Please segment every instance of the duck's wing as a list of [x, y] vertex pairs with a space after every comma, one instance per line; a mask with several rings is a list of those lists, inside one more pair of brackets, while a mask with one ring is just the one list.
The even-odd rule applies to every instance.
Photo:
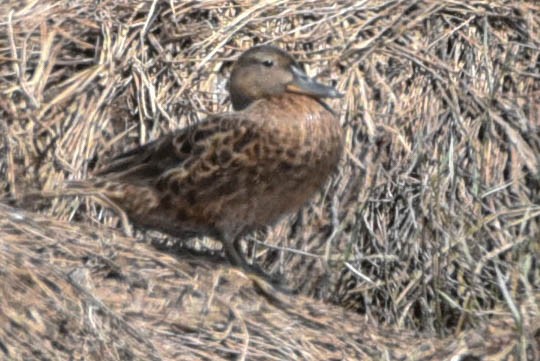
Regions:
[[[182, 157], [175, 156], [174, 150], [172, 144], [172, 140], [176, 134], [168, 134], [156, 140], [130, 150], [109, 160], [94, 172], [94, 176], [103, 179], [114, 180], [122, 182], [138, 183], [142, 183], [158, 175], [172, 163], [182, 163]], [[187, 133], [188, 128], [180, 130]]]
[[227, 162], [234, 151], [238, 151], [240, 146], [253, 140], [255, 133], [252, 128], [257, 125], [238, 113], [227, 113], [209, 117], [203, 121], [161, 137], [156, 140], [119, 155], [113, 158], [97, 170], [94, 174], [97, 178], [102, 180], [144, 186], [150, 186], [159, 182], [162, 177], [170, 177], [172, 173], [179, 172], [184, 174], [194, 167], [203, 172], [206, 165], [210, 167]]

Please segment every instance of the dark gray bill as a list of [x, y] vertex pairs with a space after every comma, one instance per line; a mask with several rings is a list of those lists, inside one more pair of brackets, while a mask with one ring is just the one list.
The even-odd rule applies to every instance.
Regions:
[[335, 88], [322, 84], [316, 81], [312, 78], [309, 78], [305, 72], [297, 66], [293, 65], [291, 69], [294, 76], [293, 81], [287, 85], [287, 91], [323, 98], [339, 98], [343, 97], [343, 94], [339, 93]]

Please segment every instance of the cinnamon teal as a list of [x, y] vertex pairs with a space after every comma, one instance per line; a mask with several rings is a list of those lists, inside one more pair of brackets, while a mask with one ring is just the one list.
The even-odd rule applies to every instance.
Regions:
[[321, 98], [336, 98], [342, 96], [333, 88], [319, 83], [308, 77], [301, 66], [287, 53], [273, 46], [259, 46], [250, 49], [241, 55], [233, 67], [229, 84], [230, 97], [235, 111], [211, 116], [205, 120], [169, 134], [114, 158], [95, 173], [96, 179], [77, 184], [91, 186], [123, 210], [135, 224], [179, 237], [210, 236], [220, 240], [229, 259], [233, 264], [249, 271], [261, 270], [248, 264], [242, 254], [239, 240], [250, 232], [272, 224], [288, 213], [296, 211], [318, 191], [336, 168], [344, 146], [342, 131], [338, 120]]

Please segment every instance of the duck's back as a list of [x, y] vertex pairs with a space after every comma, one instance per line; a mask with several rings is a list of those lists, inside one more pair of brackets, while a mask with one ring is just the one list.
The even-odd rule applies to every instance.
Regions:
[[302, 206], [322, 185], [338, 164], [343, 145], [341, 127], [333, 114], [317, 101], [307, 96], [289, 95], [256, 101], [245, 110], [211, 117], [205, 121], [172, 134], [120, 157], [99, 174], [109, 180], [104, 184], [105, 194], [123, 208], [136, 223], [177, 235], [192, 234], [237, 235], [274, 222], [281, 216]]

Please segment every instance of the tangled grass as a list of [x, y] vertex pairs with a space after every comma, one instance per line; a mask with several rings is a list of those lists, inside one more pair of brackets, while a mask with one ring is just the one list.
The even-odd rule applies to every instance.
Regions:
[[[406, 1], [240, 2], [108, 1], [75, 0], [70, 2], [34, 1], [0, 3], [0, 169], [0, 198], [16, 207], [27, 207], [21, 200], [31, 190], [58, 190], [66, 179], [85, 179], [96, 165], [113, 154], [204, 118], [207, 114], [229, 110], [225, 85], [233, 59], [253, 44], [271, 43], [286, 49], [307, 65], [308, 72], [336, 85], [347, 96], [330, 104], [338, 113], [346, 131], [347, 149], [338, 173], [313, 202], [272, 229], [246, 240], [246, 252], [270, 271], [283, 273], [288, 283], [306, 295], [352, 309], [374, 323], [446, 337], [483, 327], [497, 317], [510, 317], [520, 338], [534, 333], [530, 315], [538, 315], [540, 275], [540, 6], [533, 1]], [[34, 203], [29, 207], [47, 217], [89, 227], [118, 227], [118, 217], [89, 198], [59, 198]], [[6, 252], [16, 241], [5, 233]], [[14, 259], [6, 257], [8, 271], [15, 267]], [[138, 240], [153, 238], [153, 234], [138, 234]]]

